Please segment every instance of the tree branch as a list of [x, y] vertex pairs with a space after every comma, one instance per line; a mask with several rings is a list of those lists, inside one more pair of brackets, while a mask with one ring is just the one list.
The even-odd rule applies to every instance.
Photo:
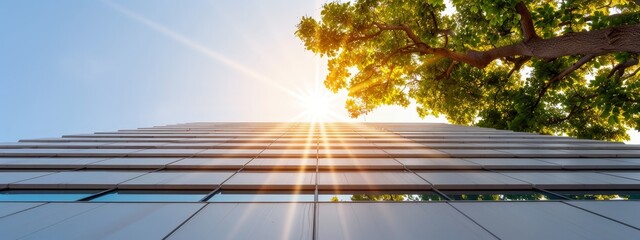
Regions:
[[611, 78], [613, 75], [617, 73], [617, 78], [619, 78], [623, 75], [626, 68], [636, 65], [639, 62], [637, 58], [633, 58], [621, 63], [620, 63], [613, 67], [611, 71], [607, 76], [607, 78]]
[[394, 56], [398, 54], [404, 53], [408, 53], [417, 52], [417, 50], [413, 49], [415, 46], [414, 44], [411, 44], [398, 48], [388, 54], [380, 61], [380, 65], [384, 65], [385, 64]]
[[399, 30], [405, 32], [410, 41], [414, 43], [418, 52], [426, 55], [431, 54], [441, 56], [479, 68], [483, 68], [496, 59], [512, 56], [528, 56], [543, 59], [552, 59], [565, 56], [582, 55], [602, 55], [614, 52], [619, 52], [640, 53], [640, 41], [637, 40], [640, 35], [640, 24], [625, 25], [615, 26], [610, 28], [566, 34], [562, 36], [546, 39], [541, 39], [533, 32], [526, 29], [533, 27], [532, 23], [526, 21], [528, 12], [521, 9], [522, 13], [525, 14], [522, 20], [523, 26], [525, 28], [525, 39], [530, 39], [520, 43], [493, 48], [485, 51], [481, 51], [469, 50], [464, 53], [455, 52], [445, 48], [434, 48], [424, 43], [407, 25], [390, 25], [376, 22], [372, 23], [381, 30]]
[[521, 1], [517, 3], [516, 8], [517, 13], [521, 16], [520, 22], [521, 24], [522, 31], [524, 38], [524, 42], [527, 42], [533, 39], [537, 39], [539, 38], [535, 30], [531, 15], [528, 9], [525, 4]]
[[378, 31], [372, 34], [368, 35], [361, 36], [355, 37], [351, 37], [346, 41], [349, 43], [351, 43], [357, 41], [362, 41], [371, 39], [380, 35], [383, 31], [384, 30], [378, 30]]
[[381, 23], [376, 22], [372, 23], [381, 30], [399, 30], [404, 31], [411, 41], [417, 46], [421, 48], [430, 48], [430, 47], [420, 40], [420, 38], [407, 26], [403, 24], [397, 25], [389, 25]]
[[574, 114], [578, 112], [577, 110], [578, 108], [577, 104], [575, 104], [570, 111], [565, 117], [559, 118], [550, 119], [548, 123], [549, 124], [551, 125], [560, 123], [565, 121], [571, 118]]
[[449, 77], [450, 76], [452, 72], [455, 68], [459, 62], [453, 61], [448, 67], [445, 72], [444, 72], [436, 77], [437, 80], [445, 79]]
[[522, 56], [524, 57], [517, 58], [514, 62], [514, 66], [510, 71], [507, 76], [509, 79], [514, 72], [519, 70], [525, 63], [531, 59], [531, 57], [527, 56]]
[[551, 79], [547, 85], [549, 85], [560, 80], [569, 74], [576, 70], [596, 57], [596, 55], [590, 54], [584, 56], [571, 66], [561, 72], [553, 78]]
[[535, 109], [539, 104], [542, 98], [551, 86], [554, 83], [562, 79], [563, 78], [567, 75], [576, 70], [593, 59], [596, 55], [589, 54], [591, 55], [586, 55], [584, 56], [571, 66], [561, 72], [553, 78], [546, 83], [540, 91], [537, 98], [532, 107], [532, 112], [536, 110]]

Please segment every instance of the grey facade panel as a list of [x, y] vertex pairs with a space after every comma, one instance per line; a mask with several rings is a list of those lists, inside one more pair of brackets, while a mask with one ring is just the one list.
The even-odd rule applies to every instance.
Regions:
[[489, 233], [458, 212], [446, 203], [431, 203], [427, 204], [411, 203], [320, 203], [318, 221], [318, 239], [497, 239]]
[[219, 203], [210, 203], [171, 235], [168, 239], [265, 239], [312, 239], [314, 211], [311, 203]]
[[618, 221], [632, 226], [640, 229], [640, 202], [636, 201], [572, 201], [566, 203], [569, 204]]
[[201, 207], [203, 203], [146, 203], [142, 204], [124, 203], [52, 203], [16, 214], [0, 220], [0, 228], [3, 232], [3, 238], [10, 239], [142, 239], [160, 239], [167, 235]]
[[636, 188], [640, 187], [640, 180], [634, 180], [593, 172], [505, 172], [500, 173], [529, 183], [542, 188], [553, 189], [617, 189]]
[[122, 183], [117, 187], [124, 189], [209, 189], [213, 190], [234, 173], [230, 172], [199, 172], [177, 171], [166, 172], [154, 172], [143, 175], [131, 180]]
[[17, 182], [10, 184], [10, 187], [15, 188], [25, 188], [60, 189], [74, 188], [77, 189], [105, 189], [114, 187], [118, 184], [142, 175], [148, 172], [105, 171], [73, 171], [71, 172], [60, 172], [44, 176]]
[[431, 183], [435, 188], [446, 189], [528, 189], [532, 187], [530, 184], [498, 173], [488, 172], [467, 171], [469, 172], [418, 172], [418, 174], [427, 181]]
[[44, 204], [45, 203], [31, 202], [3, 202], [5, 203], [0, 203], [0, 218], [22, 211]]
[[472, 203], [451, 203], [455, 207], [492, 233], [502, 239], [519, 239], [523, 240], [554, 239], [575, 240], [602, 239], [634, 239], [640, 236], [640, 231], [602, 217], [560, 202], [528, 202]]

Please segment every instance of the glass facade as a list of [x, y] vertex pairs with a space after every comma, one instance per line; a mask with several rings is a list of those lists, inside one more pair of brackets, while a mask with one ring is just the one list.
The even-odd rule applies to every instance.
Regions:
[[550, 194], [534, 191], [511, 191], [507, 190], [505, 191], [444, 191], [443, 193], [453, 200], [470, 201], [539, 201], [558, 200], [563, 198]]
[[100, 202], [195, 202], [199, 201], [206, 196], [207, 192], [205, 191], [187, 191], [183, 190], [179, 191], [151, 190], [119, 190], [92, 198], [91, 201]]
[[318, 197], [318, 201], [323, 202], [417, 202], [440, 201], [447, 200], [434, 192], [422, 191], [424, 192], [381, 192], [359, 191], [354, 192], [338, 192], [334, 193], [328, 192], [321, 192]]
[[442, 239], [519, 239], [542, 238], [583, 239], [587, 236], [597, 239], [636, 239], [640, 231], [640, 171], [640, 146], [444, 124], [402, 123], [187, 123], [99, 133], [68, 135], [60, 138], [30, 139], [0, 146], [0, 229], [3, 239], [38, 238], [42, 239], [105, 238], [197, 239], [212, 236], [228, 239], [419, 239], [426, 236]]
[[211, 197], [208, 202], [314, 202], [314, 196], [313, 192], [296, 192], [274, 191], [264, 191], [260, 192], [252, 191], [220, 191]]
[[30, 190], [25, 189], [21, 190], [8, 190], [0, 191], [0, 202], [18, 202], [22, 201], [37, 202], [45, 202], [68, 201], [76, 201], [90, 196], [99, 192], [99, 190], [73, 190], [51, 189], [46, 189]]

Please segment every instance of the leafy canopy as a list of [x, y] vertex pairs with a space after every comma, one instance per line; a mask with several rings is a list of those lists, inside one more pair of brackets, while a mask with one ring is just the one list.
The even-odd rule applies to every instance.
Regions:
[[[398, 105], [406, 107], [414, 101], [420, 117], [445, 115], [451, 123], [477, 126], [618, 141], [628, 139], [627, 128], [640, 129], [640, 77], [636, 50], [634, 46], [624, 48], [615, 45], [613, 50], [600, 51], [600, 46], [581, 43], [595, 38], [581, 33], [603, 33], [606, 38], [624, 30], [610, 29], [621, 26], [637, 26], [640, 21], [640, 9], [634, 1], [616, 0], [603, 1], [591, 0], [548, 0], [519, 2], [515, 0], [451, 0], [456, 12], [449, 15], [442, 13], [447, 8], [442, 0], [359, 0], [352, 2], [331, 2], [323, 6], [320, 18], [302, 17], [296, 33], [307, 49], [328, 58], [328, 74], [324, 83], [326, 87], [334, 92], [347, 89], [349, 97], [345, 105], [352, 117], [357, 117], [383, 105]], [[560, 36], [577, 36], [572, 41]], [[636, 28], [632, 28], [631, 33], [638, 33]]]

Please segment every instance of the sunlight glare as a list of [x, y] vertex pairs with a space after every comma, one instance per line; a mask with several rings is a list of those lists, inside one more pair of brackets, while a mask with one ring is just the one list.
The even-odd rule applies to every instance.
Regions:
[[326, 121], [329, 116], [329, 108], [328, 104], [330, 96], [328, 96], [319, 92], [315, 92], [308, 95], [303, 98], [301, 104], [305, 108], [305, 113], [311, 122], [322, 122]]

